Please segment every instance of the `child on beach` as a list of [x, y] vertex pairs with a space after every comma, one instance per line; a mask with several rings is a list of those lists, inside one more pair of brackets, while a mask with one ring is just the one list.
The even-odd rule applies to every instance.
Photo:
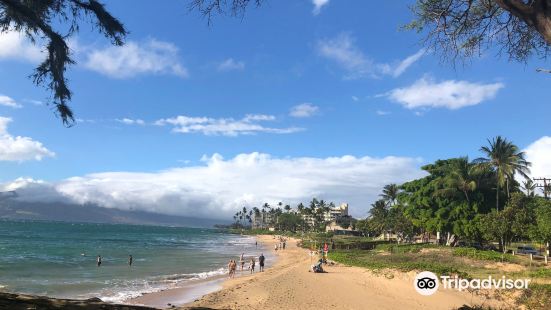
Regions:
[[255, 263], [255, 258], [253, 257], [251, 257], [250, 266], [251, 274], [254, 273], [255, 265], [256, 261]]

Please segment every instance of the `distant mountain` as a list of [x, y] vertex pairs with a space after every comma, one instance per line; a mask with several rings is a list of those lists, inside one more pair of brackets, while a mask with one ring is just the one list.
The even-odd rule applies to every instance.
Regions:
[[212, 227], [216, 224], [228, 224], [224, 221], [171, 215], [166, 215], [140, 211], [128, 211], [110, 208], [105, 208], [92, 205], [82, 205], [52, 202], [30, 202], [18, 200], [16, 192], [0, 192], [0, 219], [37, 220], [44, 220], [74, 222], [109, 223], [130, 224], [154, 225], [169, 226], [202, 227]]

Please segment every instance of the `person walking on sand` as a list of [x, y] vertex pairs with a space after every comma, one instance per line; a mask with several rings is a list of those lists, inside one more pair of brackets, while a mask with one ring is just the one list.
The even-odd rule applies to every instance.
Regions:
[[133, 259], [132, 255], [129, 255], [128, 261], [128, 265], [131, 266], [132, 266], [133, 260]]
[[261, 255], [259, 257], [259, 271], [262, 272], [264, 271], [264, 266], [265, 256], [264, 258], [263, 253], [261, 253]]
[[275, 244], [274, 249], [276, 252], [278, 249], [278, 244]]
[[102, 263], [102, 258], [99, 254], [97, 257], [97, 267], [100, 267]]
[[254, 273], [255, 267], [256, 262], [254, 257], [255, 256], [251, 257], [250, 266], [251, 274]]
[[230, 278], [232, 277], [233, 261], [234, 260], [230, 260], [228, 263], [228, 277]]

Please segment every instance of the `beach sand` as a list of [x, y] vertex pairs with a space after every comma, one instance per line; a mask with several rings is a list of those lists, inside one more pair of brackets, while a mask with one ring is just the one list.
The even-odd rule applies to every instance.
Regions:
[[[392, 271], [376, 273], [361, 268], [338, 265], [324, 267], [328, 273], [316, 274], [307, 271], [315, 259], [311, 259], [308, 251], [296, 246], [296, 239], [287, 242], [287, 250], [277, 251], [277, 262], [264, 272], [228, 280], [223, 283], [221, 290], [208, 294], [180, 308], [180, 309], [203, 308], [226, 309], [383, 309], [450, 309], [464, 305], [482, 305], [503, 308], [510, 306], [466, 292], [458, 292], [454, 290], [440, 290], [432, 296], [420, 296], [413, 287], [415, 272], [405, 273]], [[276, 241], [271, 236], [258, 236], [260, 242], [273, 245]]]

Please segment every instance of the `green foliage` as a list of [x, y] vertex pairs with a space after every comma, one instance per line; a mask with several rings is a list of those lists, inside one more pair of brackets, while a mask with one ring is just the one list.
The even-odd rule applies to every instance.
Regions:
[[294, 232], [298, 229], [303, 226], [304, 222], [301, 216], [296, 214], [290, 213], [284, 213], [278, 216], [278, 226], [279, 230], [285, 231], [289, 231]]
[[537, 278], [551, 278], [551, 269], [547, 268], [541, 268], [537, 270], [530, 273], [530, 277]]
[[329, 259], [333, 260], [340, 263], [348, 265], [361, 267], [373, 270], [390, 269], [394, 269], [405, 272], [413, 270], [426, 271], [431, 271], [440, 275], [458, 275], [462, 277], [469, 277], [466, 273], [459, 270], [451, 264], [446, 264], [435, 261], [415, 259], [411, 259], [411, 256], [407, 255], [394, 254], [390, 256], [378, 256], [372, 253], [365, 253], [370, 251], [362, 251], [355, 250], [351, 251], [329, 251]]
[[538, 199], [536, 203], [537, 204], [536, 215], [536, 225], [534, 229], [532, 234], [534, 238], [538, 239], [545, 242], [551, 242], [551, 202], [543, 199]]
[[459, 58], [463, 60], [475, 56], [482, 55], [488, 49], [493, 47], [507, 55], [511, 59], [524, 63], [533, 54], [544, 56], [548, 54], [551, 41], [550, 33], [543, 28], [549, 21], [549, 14], [547, 5], [535, 5], [533, 1], [474, 1], [452, 0], [418, 0], [411, 7], [414, 17], [413, 21], [403, 28], [413, 30], [423, 34], [423, 43], [427, 49], [437, 51], [442, 57], [454, 61]]
[[513, 263], [518, 261], [514, 256], [510, 254], [506, 254], [493, 251], [489, 251], [479, 250], [472, 248], [456, 248], [452, 251], [454, 256], [466, 257], [479, 260], [484, 260], [498, 262], [509, 262]]
[[551, 284], [541, 284], [531, 283], [528, 290], [523, 290], [521, 296], [518, 297], [517, 302], [520, 305], [524, 305], [528, 309], [540, 309], [542, 310], [547, 309], [551, 309]]
[[[21, 1], [5, 0], [0, 2], [0, 33], [14, 30], [28, 37], [34, 42], [45, 42], [43, 48], [47, 53], [46, 59], [36, 68], [32, 77], [35, 84], [44, 86], [52, 92], [53, 103], [64, 124], [69, 125], [74, 121], [73, 113], [67, 104], [71, 99], [71, 93], [65, 77], [65, 72], [68, 66], [74, 63], [71, 57], [67, 41], [70, 36], [79, 30], [79, 24], [82, 20], [92, 22], [97, 30], [111, 40], [114, 45], [122, 45], [127, 32], [122, 23], [112, 16], [99, 1], [93, 0], [80, 1], [74, 0], [34, 1]], [[69, 29], [64, 34], [57, 30], [53, 26], [60, 26], [58, 21], [69, 25], [60, 28]]]

